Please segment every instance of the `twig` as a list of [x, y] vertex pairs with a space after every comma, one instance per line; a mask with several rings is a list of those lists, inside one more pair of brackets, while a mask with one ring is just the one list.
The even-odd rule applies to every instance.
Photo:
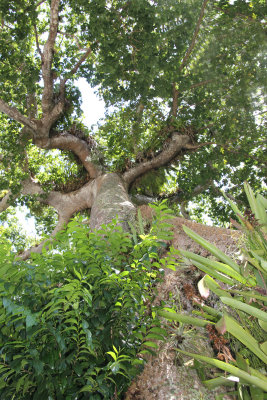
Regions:
[[40, 48], [39, 42], [37, 28], [35, 23], [34, 25], [34, 29], [36, 42], [36, 46], [39, 54], [40, 54], [42, 62], [43, 62], [43, 54]]
[[208, 145], [216, 145], [216, 143], [214, 142], [203, 142], [205, 143], [200, 143], [195, 145], [193, 144], [188, 143], [183, 147], [187, 150], [192, 151], [198, 150], [198, 149]]
[[[90, 47], [87, 50], [79, 60], [73, 68], [69, 73], [68, 75], [74, 75], [77, 71], [78, 69], [91, 53], [92, 51]], [[65, 78], [65, 83], [68, 79], [69, 78]]]
[[63, 36], [69, 37], [73, 39], [74, 39], [75, 43], [76, 41], [77, 46], [80, 51], [84, 50], [86, 49], [82, 48], [77, 37], [75, 35], [69, 34], [60, 30], [58, 30], [58, 34], [61, 34]]
[[[253, 18], [247, 15], [240, 13], [236, 13], [234, 17], [233, 15], [234, 19], [235, 17], [239, 17], [246, 21], [246, 22], [250, 22], [257, 23], [263, 26], [265, 26], [267, 23], [267, 22], [263, 22]], [[215, 8], [219, 10], [221, 12], [227, 14], [229, 14], [229, 11], [225, 9], [220, 8], [219, 6], [215, 6]]]
[[174, 118], [175, 117], [177, 116], [178, 104], [178, 98], [179, 92], [177, 88], [176, 89], [176, 84], [174, 81], [172, 85], [173, 87], [173, 92], [172, 90], [173, 96], [172, 109], [171, 114]]
[[36, 4], [36, 8], [40, 6], [40, 5], [46, 1], [47, 0], [41, 0]]
[[204, 16], [204, 12], [207, 4], [209, 0], [204, 0], [203, 4], [202, 5], [200, 13], [195, 30], [191, 43], [182, 61], [181, 65], [179, 69], [181, 71], [184, 67], [188, 59], [194, 48], [196, 41], [200, 28], [200, 26]]
[[192, 84], [189, 88], [189, 90], [193, 89], [197, 87], [203, 86], [209, 83], [214, 82], [214, 80], [205, 80], [207, 81], [203, 81], [198, 83]]

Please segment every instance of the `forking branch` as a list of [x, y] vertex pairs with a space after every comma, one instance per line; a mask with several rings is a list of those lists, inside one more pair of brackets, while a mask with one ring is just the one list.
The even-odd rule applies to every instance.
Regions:
[[20, 112], [17, 108], [10, 106], [4, 101], [1, 98], [0, 100], [0, 112], [2, 112], [6, 114], [9, 117], [24, 125], [28, 128], [30, 129], [30, 131], [34, 132], [35, 128], [35, 124], [28, 118], [26, 117], [22, 114]]

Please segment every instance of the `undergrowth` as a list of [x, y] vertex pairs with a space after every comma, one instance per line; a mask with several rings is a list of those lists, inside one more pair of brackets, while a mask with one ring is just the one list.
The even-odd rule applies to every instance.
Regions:
[[153, 286], [161, 277], [162, 270], [153, 268], [151, 260], [159, 260], [157, 249], [164, 244], [163, 240], [170, 238], [168, 220], [169, 212], [165, 205], [154, 206], [156, 217], [148, 234], [136, 227], [132, 227], [132, 234], [125, 233], [115, 220], [107, 226], [96, 232], [89, 232], [88, 226], [79, 221], [72, 221], [64, 232], [60, 232], [52, 245], [40, 254], [33, 254], [30, 261], [24, 262], [18, 259], [11, 249], [11, 245], [6, 239], [1, 241], [0, 256], [0, 399], [15, 400], [83, 400], [120, 399], [131, 381], [142, 368], [144, 355], [157, 347], [154, 341], [163, 339], [166, 334], [153, 308], [148, 308], [153, 291]]

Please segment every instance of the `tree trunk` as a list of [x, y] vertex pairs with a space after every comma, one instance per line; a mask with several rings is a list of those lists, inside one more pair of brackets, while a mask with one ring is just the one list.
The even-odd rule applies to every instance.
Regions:
[[129, 230], [128, 221], [133, 222], [135, 217], [135, 208], [130, 200], [123, 181], [118, 174], [112, 173], [108, 173], [98, 178], [97, 191], [91, 210], [90, 224], [91, 229], [99, 229], [101, 225], [110, 223], [114, 218], [118, 217], [119, 225], [121, 225], [124, 230]]

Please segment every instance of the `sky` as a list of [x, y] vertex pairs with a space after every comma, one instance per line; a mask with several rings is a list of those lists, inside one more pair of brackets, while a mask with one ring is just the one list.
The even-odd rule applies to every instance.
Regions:
[[85, 119], [84, 120], [85, 124], [89, 127], [97, 122], [100, 118], [104, 117], [105, 107], [104, 102], [94, 93], [95, 89], [91, 88], [85, 79], [81, 78], [77, 83], [82, 95], [82, 107], [84, 114]]

